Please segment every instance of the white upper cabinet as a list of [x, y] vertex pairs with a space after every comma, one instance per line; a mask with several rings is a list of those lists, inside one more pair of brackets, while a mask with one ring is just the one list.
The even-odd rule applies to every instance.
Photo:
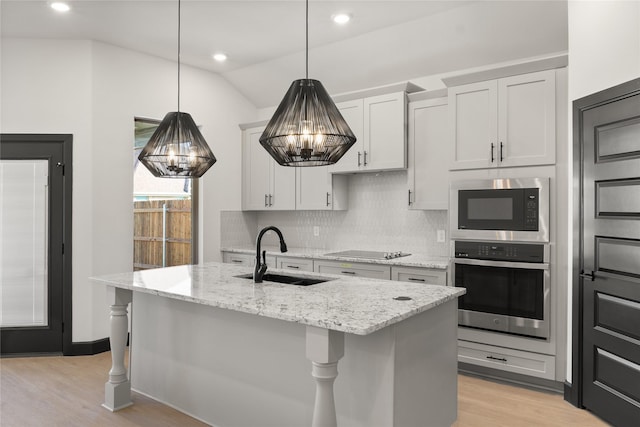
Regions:
[[335, 166], [330, 170], [335, 173], [343, 173], [406, 168], [407, 155], [406, 132], [406, 93], [403, 91], [367, 97], [363, 99], [335, 103], [356, 136], [358, 140]]
[[336, 103], [336, 105], [357, 139], [355, 143], [343, 156], [338, 162], [330, 167], [330, 172], [358, 172], [361, 161], [363, 138], [364, 115], [363, 110], [363, 99], [358, 99], [354, 100]]
[[302, 167], [296, 168], [296, 195], [295, 206], [296, 210], [342, 210], [347, 209], [348, 182], [346, 176], [332, 176], [329, 170], [329, 166], [322, 166], [320, 167]]
[[342, 210], [347, 209], [348, 197], [348, 187], [347, 176], [338, 176], [332, 177], [328, 166], [318, 167], [288, 167], [280, 166], [268, 153], [259, 142], [259, 138], [264, 130], [265, 125], [243, 125], [242, 140], [243, 145], [242, 150], [243, 173], [242, 192], [242, 210]]
[[248, 127], [243, 130], [243, 173], [242, 192], [243, 210], [295, 210], [295, 168], [280, 166], [267, 152], [260, 144], [259, 138], [264, 130], [265, 126]]
[[449, 89], [449, 118], [452, 145], [450, 169], [468, 169], [555, 164], [556, 107], [556, 86], [554, 69], [493, 80], [451, 87]]
[[[407, 198], [410, 209], [439, 210], [448, 210], [448, 199], [449, 195], [448, 174], [450, 150], [449, 143], [450, 134], [447, 122], [448, 114], [448, 103], [446, 97], [430, 98], [409, 102], [408, 145], [409, 150], [408, 161], [408, 194]], [[442, 96], [447, 96], [443, 92]]]

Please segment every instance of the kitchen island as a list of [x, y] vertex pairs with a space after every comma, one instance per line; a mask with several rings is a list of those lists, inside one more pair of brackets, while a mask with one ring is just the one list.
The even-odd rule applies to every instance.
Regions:
[[[107, 286], [111, 307], [111, 340], [113, 364], [105, 390], [105, 407], [114, 411], [131, 404], [131, 388], [215, 426], [351, 426], [447, 426], [455, 422], [457, 409], [457, 299], [465, 290], [450, 287], [350, 277], [322, 275], [326, 282], [310, 286], [300, 286], [268, 282], [257, 284], [237, 276], [252, 273], [247, 267], [216, 263], [175, 267], [97, 277], [94, 282]], [[126, 371], [124, 359], [128, 320], [127, 307], [131, 302], [130, 375]], [[299, 276], [318, 278], [318, 274], [295, 274]], [[268, 270], [283, 274], [292, 274], [285, 270]]]

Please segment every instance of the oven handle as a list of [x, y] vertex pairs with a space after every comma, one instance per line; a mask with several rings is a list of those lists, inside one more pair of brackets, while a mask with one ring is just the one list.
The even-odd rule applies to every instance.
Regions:
[[516, 268], [536, 270], [549, 270], [549, 263], [532, 263], [522, 262], [500, 261], [484, 260], [472, 259], [454, 258], [452, 263], [457, 264], [476, 265], [493, 267]]

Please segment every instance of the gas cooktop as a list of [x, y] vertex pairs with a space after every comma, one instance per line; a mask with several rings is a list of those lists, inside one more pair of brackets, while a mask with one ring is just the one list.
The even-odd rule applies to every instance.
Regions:
[[379, 260], [387, 260], [411, 255], [412, 254], [399, 251], [394, 252], [390, 251], [389, 252], [379, 251], [351, 250], [347, 250], [343, 251], [336, 252], [324, 254], [330, 256], [334, 256], [352, 258], [372, 259]]

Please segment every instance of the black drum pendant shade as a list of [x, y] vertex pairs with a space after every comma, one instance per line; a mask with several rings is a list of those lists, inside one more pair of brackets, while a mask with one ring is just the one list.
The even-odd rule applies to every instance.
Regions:
[[141, 152], [138, 158], [155, 177], [193, 178], [199, 178], [215, 163], [216, 159], [189, 113], [182, 112], [168, 112]]
[[264, 131], [259, 140], [261, 144], [280, 165], [287, 166], [322, 166], [336, 163], [351, 146], [356, 142], [356, 138], [320, 81], [311, 79], [300, 79], [293, 82]]
[[178, 111], [167, 113], [137, 158], [155, 177], [172, 178], [199, 178], [215, 163], [216, 159], [190, 114], [180, 111], [180, 71], [181, 1], [178, 0], [177, 69], [177, 79]]
[[355, 136], [319, 80], [308, 79], [308, 0], [305, 1], [306, 24], [306, 74], [305, 79], [294, 80], [265, 129], [259, 140], [268, 153], [282, 166], [294, 166], [298, 167], [331, 165], [337, 162], [356, 141]]

